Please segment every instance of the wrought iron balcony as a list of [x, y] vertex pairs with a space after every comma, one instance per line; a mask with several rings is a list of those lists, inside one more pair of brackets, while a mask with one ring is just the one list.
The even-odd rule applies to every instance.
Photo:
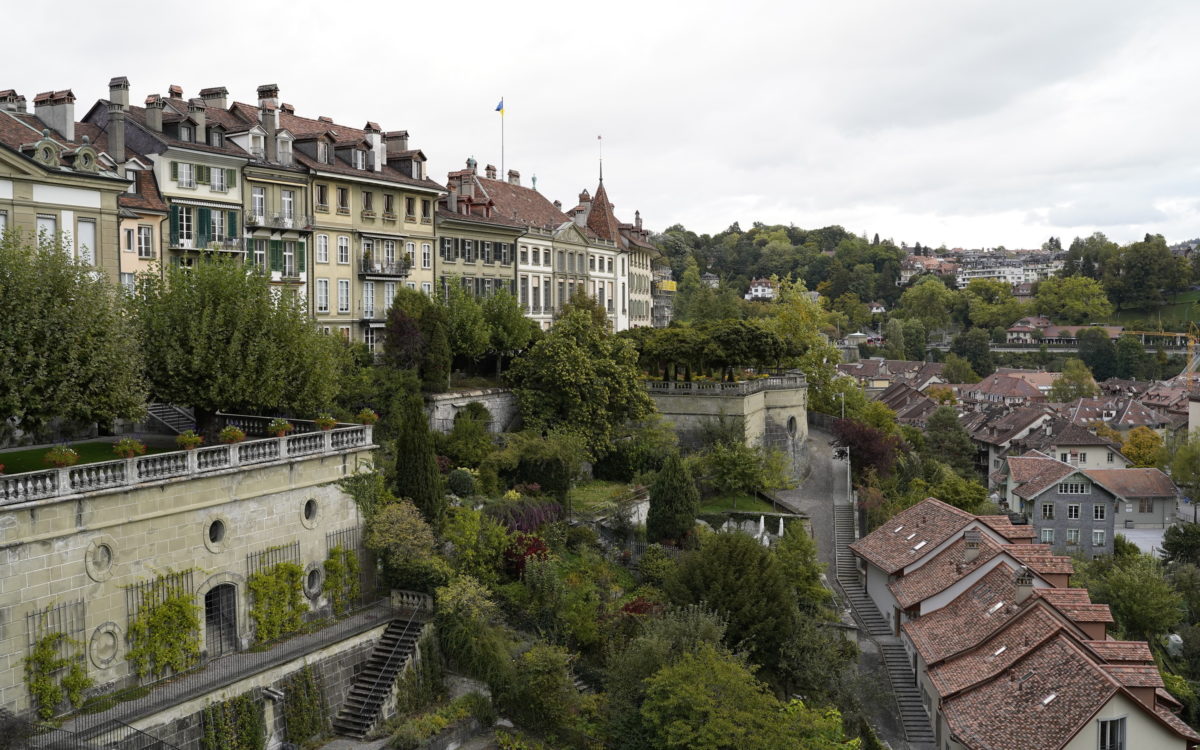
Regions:
[[365, 254], [360, 258], [359, 271], [360, 277], [408, 277], [412, 263], [406, 257], [402, 256], [392, 260], [377, 257], [373, 257], [369, 254]]

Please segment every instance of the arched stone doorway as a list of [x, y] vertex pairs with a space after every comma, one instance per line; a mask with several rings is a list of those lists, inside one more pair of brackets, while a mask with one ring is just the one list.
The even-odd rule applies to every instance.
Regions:
[[225, 653], [236, 651], [238, 647], [237, 606], [237, 592], [235, 584], [226, 583], [211, 588], [204, 596], [206, 651], [209, 658], [217, 657]]

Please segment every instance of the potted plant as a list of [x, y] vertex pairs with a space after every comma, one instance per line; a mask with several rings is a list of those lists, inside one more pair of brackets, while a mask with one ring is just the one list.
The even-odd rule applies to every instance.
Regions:
[[277, 437], [283, 437], [294, 429], [294, 425], [288, 420], [281, 418], [275, 418], [268, 424], [267, 431]]
[[337, 424], [337, 420], [327, 413], [319, 416], [314, 420], [314, 422], [318, 428], [324, 431], [330, 430]]
[[126, 459], [134, 458], [145, 454], [147, 450], [147, 446], [142, 442], [133, 438], [124, 438], [113, 444], [113, 450], [114, 454], [121, 458]]
[[378, 422], [379, 416], [376, 412], [369, 408], [364, 408], [356, 415], [356, 419], [360, 424], [369, 425], [373, 425]]
[[194, 430], [188, 430], [176, 436], [176, 442], [177, 446], [185, 450], [192, 450], [203, 444], [204, 438], [196, 433]]
[[221, 443], [228, 444], [240, 443], [245, 440], [246, 435], [244, 431], [237, 427], [230, 425], [223, 428], [218, 434], [218, 438]]
[[76, 464], [79, 460], [80, 456], [76, 451], [68, 446], [56, 446], [45, 453], [43, 457], [43, 462], [50, 466], [58, 468], [68, 467]]

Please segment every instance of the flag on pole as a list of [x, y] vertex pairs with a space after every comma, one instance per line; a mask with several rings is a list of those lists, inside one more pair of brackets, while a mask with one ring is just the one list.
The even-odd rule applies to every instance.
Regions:
[[501, 99], [495, 108], [495, 111], [500, 112], [503, 117], [505, 110], [504, 100], [502, 97]]

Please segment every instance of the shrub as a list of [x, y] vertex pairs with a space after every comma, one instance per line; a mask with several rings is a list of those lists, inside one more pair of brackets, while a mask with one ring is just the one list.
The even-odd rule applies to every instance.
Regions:
[[218, 440], [224, 444], [232, 444], [239, 443], [245, 440], [246, 436], [245, 432], [239, 428], [231, 425], [227, 425], [218, 434]]
[[510, 665], [507, 639], [497, 624], [499, 613], [486, 588], [470, 576], [460, 575], [436, 591], [437, 607], [435, 617], [439, 643], [449, 666], [470, 676], [483, 680], [493, 687], [507, 682]]
[[339, 545], [329, 549], [328, 558], [324, 561], [325, 579], [323, 585], [323, 591], [329, 599], [331, 610], [335, 616], [343, 614], [357, 601], [360, 591], [360, 567], [357, 552]]
[[599, 547], [599, 541], [598, 536], [594, 530], [590, 527], [585, 525], [573, 526], [568, 528], [566, 539], [566, 545], [569, 549], [577, 551], [584, 549], [595, 549]]
[[255, 624], [256, 639], [261, 643], [270, 642], [299, 629], [303, 623], [303, 614], [308, 610], [304, 602], [302, 585], [303, 569], [295, 563], [282, 562], [255, 573], [248, 578], [247, 586], [254, 599], [249, 615]]
[[506, 714], [517, 724], [539, 732], [550, 732], [565, 726], [578, 701], [578, 694], [573, 684], [570, 668], [573, 657], [562, 647], [538, 644], [519, 656], [516, 661], [516, 675], [509, 688], [501, 694], [501, 704]]
[[645, 584], [659, 587], [672, 576], [676, 568], [676, 563], [659, 544], [650, 544], [638, 564], [638, 570], [641, 580]]
[[127, 637], [129, 642], [126, 657], [134, 671], [140, 677], [166, 675], [168, 671], [179, 673], [193, 666], [199, 658], [199, 609], [191, 593], [179, 591], [171, 594], [161, 601], [145, 601], [140, 607], [136, 616], [130, 623]]
[[43, 454], [43, 462], [50, 466], [58, 468], [63, 468], [75, 465], [80, 458], [78, 453], [73, 449], [67, 446], [56, 446]]
[[521, 532], [512, 536], [509, 546], [505, 551], [505, 559], [510, 573], [518, 577], [523, 574], [528, 560], [533, 559], [546, 559], [549, 555], [549, 549], [544, 540], [535, 534]]
[[177, 435], [175, 441], [177, 446], [185, 450], [192, 450], [203, 444], [204, 438], [196, 433], [194, 430], [187, 430]]
[[490, 505], [484, 510], [492, 517], [507, 526], [512, 531], [533, 532], [545, 525], [559, 520], [564, 516], [563, 506], [554, 500], [522, 499], [515, 502], [507, 501]]
[[449, 472], [447, 479], [447, 485], [451, 493], [460, 497], [467, 497], [474, 494], [475, 486], [475, 482], [474, 478], [469, 471], [461, 468], [457, 468]]
[[146, 454], [147, 448], [145, 444], [137, 439], [129, 438], [124, 438], [113, 444], [113, 450], [114, 454], [121, 458], [127, 459]]

